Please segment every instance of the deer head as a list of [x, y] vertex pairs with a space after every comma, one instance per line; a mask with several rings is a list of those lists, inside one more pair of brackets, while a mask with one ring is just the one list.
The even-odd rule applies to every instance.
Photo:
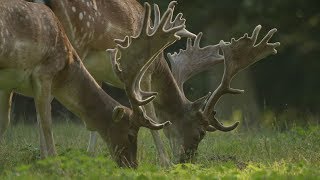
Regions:
[[[192, 44], [192, 40], [188, 38], [186, 50], [182, 50], [178, 53], [168, 54], [172, 69], [172, 73], [186, 102], [183, 113], [180, 123], [174, 123], [176, 127], [170, 127], [168, 128], [176, 128], [171, 130], [170, 129], [172, 142], [176, 141], [176, 147], [179, 147], [178, 153], [180, 153], [180, 161], [183, 162], [191, 160], [196, 153], [198, 145], [203, 138], [206, 132], [212, 132], [217, 130], [225, 132], [231, 131], [237, 127], [240, 122], [236, 122], [230, 126], [225, 126], [215, 117], [216, 113], [214, 108], [220, 98], [225, 94], [240, 94], [244, 92], [243, 90], [234, 89], [230, 87], [231, 80], [236, 74], [258, 61], [266, 57], [271, 54], [277, 54], [275, 48], [279, 46], [280, 42], [274, 43], [270, 43], [268, 42], [276, 31], [276, 29], [270, 30], [266, 36], [257, 45], [256, 42], [261, 26], [259, 25], [254, 30], [250, 38], [247, 34], [237, 40], [231, 38], [231, 43], [222, 41], [217, 45], [212, 45], [200, 48], [199, 44], [202, 34], [200, 33]], [[217, 89], [212, 93], [210, 92], [205, 96], [193, 102], [191, 102], [184, 96], [183, 89], [184, 82], [194, 75], [202, 71], [212, 68], [212, 66], [224, 62], [224, 72], [222, 80]], [[218, 54], [220, 50], [224, 54]]]
[[[117, 44], [116, 48], [107, 50], [110, 54], [113, 64], [113, 68], [119, 79], [123, 82], [126, 93], [130, 102], [132, 111], [128, 111], [123, 107], [119, 107], [115, 108], [114, 113], [115, 120], [130, 122], [128, 140], [124, 140], [130, 143], [130, 145], [122, 146], [120, 149], [119, 146], [112, 148], [117, 150], [116, 154], [123, 154], [121, 157], [125, 157], [125, 161], [137, 163], [133, 160], [136, 159], [137, 135], [139, 127], [145, 127], [154, 130], [158, 130], [172, 124], [168, 121], [159, 124], [147, 116], [143, 106], [153, 100], [157, 94], [156, 92], [146, 92], [141, 89], [140, 84], [142, 78], [149, 67], [157, 58], [156, 57], [167, 47], [180, 38], [180, 35], [184, 35], [188, 32], [185, 31], [185, 21], [182, 17], [182, 14], [178, 14], [173, 20], [173, 9], [170, 5], [161, 18], [158, 6], [154, 4], [154, 20], [152, 26], [150, 21], [151, 17], [151, 8], [149, 4], [145, 2], [144, 6], [145, 12], [143, 22], [140, 33], [136, 36], [127, 36], [122, 40], [114, 40]], [[122, 158], [118, 161], [124, 161]], [[119, 144], [117, 141], [115, 144]]]

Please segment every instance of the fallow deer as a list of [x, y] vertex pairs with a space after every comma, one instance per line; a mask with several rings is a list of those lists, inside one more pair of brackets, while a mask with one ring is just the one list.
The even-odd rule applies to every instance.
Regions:
[[[172, 67], [172, 74], [162, 54], [159, 55], [160, 60], [153, 64], [143, 80], [143, 84], [146, 89], [158, 92], [157, 98], [145, 107], [149, 116], [161, 122], [165, 120], [170, 120], [173, 124], [165, 130], [165, 134], [169, 139], [175, 154], [180, 157], [180, 161], [188, 161], [197, 148], [199, 143], [204, 136], [207, 130], [211, 131], [215, 130], [228, 131], [232, 130], [237, 127], [237, 123], [229, 127], [225, 127], [216, 121], [213, 121], [215, 127], [204, 125], [208, 123], [208, 118], [204, 114], [208, 115], [210, 111], [206, 109], [206, 113], [200, 113], [199, 110], [207, 100], [207, 96], [200, 99], [192, 103], [185, 97], [182, 86], [185, 81], [192, 76], [202, 71], [210, 69], [216, 64], [224, 62], [224, 57], [219, 54], [220, 45], [209, 46], [202, 48], [198, 47], [201, 35], [199, 35], [193, 47], [188, 40], [188, 49], [176, 55], [169, 56], [172, 62], [176, 62]], [[58, 16], [67, 31], [68, 36], [73, 40], [73, 44], [77, 49], [85, 57], [84, 64], [98, 81], [103, 81], [118, 87], [122, 87], [122, 83], [109, 71], [106, 70], [111, 68], [110, 60], [106, 58], [103, 52], [100, 54], [97, 47], [107, 48], [109, 45], [93, 46], [91, 42], [99, 42], [98, 32], [102, 33], [101, 28], [109, 31], [105, 33], [111, 39], [124, 37], [125, 33], [135, 34], [140, 22], [138, 20], [141, 13], [140, 6], [135, 0], [119, 1], [95, 1], [87, 0], [70, 2], [67, 0], [51, 1], [50, 6]], [[165, 162], [164, 151], [157, 132], [152, 132], [159, 154]], [[94, 25], [89, 21], [90, 26], [89, 30], [84, 30], [88, 24], [86, 20], [94, 20]], [[93, 31], [93, 35], [89, 38], [86, 34]], [[175, 2], [170, 4], [173, 10]], [[107, 37], [105, 37], [104, 43], [107, 43]], [[98, 19], [93, 18], [97, 14]], [[189, 36], [193, 37], [193, 35], [189, 33]], [[109, 44], [113, 41], [108, 41]], [[113, 14], [118, 16], [111, 16]]]
[[[156, 123], [148, 117], [140, 106], [149, 102], [153, 99], [154, 93], [144, 92], [139, 89], [141, 79], [147, 68], [155, 59], [155, 55], [159, 53], [166, 47], [180, 38], [176, 33], [184, 28], [184, 23], [176, 23], [176, 19], [172, 23], [173, 10], [169, 8], [160, 20], [159, 14], [154, 15], [159, 22], [150, 27], [150, 4], [145, 4], [145, 14], [142, 26], [137, 36], [129, 39], [128, 47], [124, 48], [119, 45], [122, 58], [115, 65], [118, 69], [128, 94], [132, 94], [131, 99], [131, 109], [123, 106], [106, 94], [86, 69], [68, 39], [60, 23], [52, 11], [45, 6], [21, 0], [3, 0], [0, 5], [0, 80], [2, 112], [0, 122], [2, 136], [8, 124], [11, 96], [12, 92], [17, 92], [34, 98], [37, 112], [37, 119], [40, 127], [41, 157], [56, 155], [55, 145], [51, 128], [51, 101], [54, 97], [70, 110], [84, 121], [87, 129], [98, 132], [107, 144], [116, 162], [121, 166], [136, 167], [137, 137], [138, 130], [141, 126], [156, 130], [160, 129], [171, 123], [167, 122], [163, 123]], [[136, 71], [129, 71], [122, 62], [129, 58], [135, 63]], [[142, 54], [133, 45], [141, 46], [141, 50], [147, 47], [151, 49], [148, 54]]]
[[[171, 64], [172, 70], [172, 76], [169, 70], [169, 66], [161, 61], [156, 62], [160, 67], [155, 69], [162, 69], [160, 74], [153, 79], [153, 84], [158, 84], [159, 87], [167, 83], [167, 87], [163, 89], [157, 88], [158, 98], [162, 100], [160, 104], [158, 100], [153, 102], [157, 110], [157, 114], [160, 120], [169, 119], [172, 121], [173, 125], [164, 130], [171, 143], [175, 153], [180, 154], [180, 162], [184, 162], [192, 160], [197, 150], [198, 145], [205, 135], [206, 131], [211, 132], [218, 130], [223, 131], [229, 131], [234, 129], [239, 125], [239, 121], [228, 127], [221, 124], [215, 116], [217, 112], [213, 109], [221, 97], [225, 94], [240, 94], [244, 92], [243, 90], [234, 89], [230, 87], [231, 81], [236, 74], [256, 62], [272, 54], [278, 53], [275, 48], [279, 46], [280, 42], [272, 43], [268, 42], [277, 30], [275, 29], [270, 30], [264, 38], [257, 44], [256, 43], [261, 27], [259, 24], [254, 30], [250, 38], [247, 34], [237, 40], [231, 38], [231, 43], [222, 41], [216, 45], [212, 45], [200, 48], [201, 32], [196, 38], [193, 45], [190, 38], [187, 42], [186, 50], [182, 50], [178, 53], [168, 54], [168, 58]], [[183, 85], [189, 78], [203, 71], [213, 68], [215, 65], [224, 62], [224, 71], [221, 83], [215, 91], [193, 102], [189, 101], [184, 94]], [[177, 105], [168, 106], [174, 97], [176, 102], [181, 102]], [[176, 92], [174, 96], [165, 93], [169, 91]], [[174, 109], [172, 112], [168, 113], [170, 109]], [[160, 71], [156, 71], [153, 73], [158, 74]], [[174, 114], [175, 119], [171, 118]], [[222, 56], [219, 52], [222, 51]]]
[[[137, 35], [141, 26], [143, 13], [143, 7], [135, 0], [123, 0], [125, 1], [111, 0], [107, 1], [101, 0], [85, 0], [73, 1], [67, 0], [51, 1], [42, 1], [49, 6], [60, 20], [72, 44], [82, 59], [85, 66], [99, 84], [105, 82], [116, 87], [124, 88], [123, 84], [113, 72], [110, 58], [105, 52], [106, 49], [114, 48], [115, 44], [114, 39], [122, 39], [127, 35]], [[164, 164], [169, 164], [168, 159], [165, 154], [165, 150], [163, 146], [158, 133], [152, 131], [152, 134], [155, 140], [157, 148], [159, 152], [160, 158]], [[150, 76], [146, 75], [143, 79], [142, 85], [144, 90], [150, 90]], [[146, 112], [152, 119], [156, 119], [152, 104], [151, 103], [146, 106]], [[93, 151], [96, 140], [96, 136], [92, 132], [88, 148], [88, 151]], [[185, 28], [178, 32], [179, 36], [194, 37], [196, 36], [185, 29]], [[180, 24], [185, 22], [181, 13], [179, 13], [176, 19]], [[173, 9], [177, 2], [173, 1], [169, 4], [168, 8]], [[157, 5], [155, 5], [155, 13], [159, 14], [159, 9]], [[146, 48], [143, 53], [149, 53]], [[33, 0], [39, 2], [42, 0]]]

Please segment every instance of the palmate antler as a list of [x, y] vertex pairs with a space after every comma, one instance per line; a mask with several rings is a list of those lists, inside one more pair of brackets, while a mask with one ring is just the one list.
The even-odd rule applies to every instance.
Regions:
[[168, 53], [167, 56], [169, 60], [171, 65], [172, 73], [178, 85], [181, 92], [183, 92], [183, 84], [191, 77], [199, 73], [211, 69], [215, 65], [224, 62], [224, 57], [218, 53], [220, 48], [219, 45], [211, 45], [204, 47], [200, 47], [200, 40], [201, 42], [202, 33], [199, 33], [196, 37], [193, 44], [190, 38], [187, 39], [186, 50], [181, 50], [177, 53], [172, 54]]
[[174, 4], [175, 2], [169, 4], [169, 7], [160, 19], [160, 13], [158, 5], [154, 5], [154, 22], [152, 26], [150, 21], [151, 13], [150, 9], [151, 9], [150, 5], [146, 2], [144, 5], [145, 12], [142, 27], [140, 33], [135, 37], [126, 36], [124, 40], [116, 40], [117, 45], [116, 49], [108, 50], [110, 52], [114, 67], [116, 73], [124, 84], [126, 92], [132, 107], [134, 119], [139, 125], [152, 129], [160, 129], [171, 123], [167, 121], [164, 123], [158, 124], [146, 115], [145, 111], [142, 106], [152, 101], [155, 97], [157, 93], [155, 92], [145, 92], [140, 87], [140, 82], [144, 74], [159, 54], [167, 47], [180, 38], [179, 34], [184, 36], [186, 32], [185, 27], [185, 21], [182, 17], [182, 14], [178, 14], [172, 22]]
[[[279, 43], [268, 43], [269, 40], [276, 31], [276, 29], [272, 29], [263, 39], [259, 44], [255, 45], [261, 27], [260, 25], [255, 28], [251, 37], [246, 34], [241, 38], [236, 41], [233, 37], [230, 44], [222, 41], [217, 45], [211, 45], [201, 48], [199, 44], [201, 39], [202, 33], [198, 34], [193, 44], [191, 39], [188, 38], [186, 50], [182, 50], [178, 53], [168, 54], [168, 58], [171, 64], [172, 73], [183, 95], [183, 84], [191, 77], [199, 73], [212, 68], [217, 64], [224, 62], [224, 73], [221, 84], [219, 86], [211, 95], [211, 93], [193, 102], [193, 107], [201, 107], [199, 112], [202, 118], [203, 123], [208, 131], [213, 131], [217, 130], [226, 131], [230, 131], [234, 129], [238, 126], [238, 122], [228, 127], [223, 126], [214, 116], [217, 113], [213, 110], [221, 96], [228, 93], [233, 94], [240, 94], [244, 91], [230, 88], [230, 83], [232, 79], [237, 73], [256, 62], [271, 54], [275, 54], [276, 52], [275, 48], [281, 44]], [[222, 49], [223, 55], [218, 53]]]
[[221, 83], [215, 91], [211, 95], [207, 102], [205, 107], [200, 112], [205, 122], [207, 122], [207, 130], [210, 131], [217, 129], [223, 131], [229, 131], [234, 129], [238, 126], [239, 122], [237, 122], [232, 125], [228, 127], [223, 126], [218, 120], [215, 116], [216, 112], [214, 110], [215, 106], [221, 97], [225, 94], [240, 94], [244, 92], [244, 90], [234, 89], [230, 87], [231, 81], [236, 74], [246, 68], [258, 61], [266, 57], [271, 54], [276, 54], [277, 52], [275, 48], [281, 44], [279, 42], [273, 43], [268, 42], [277, 30], [275, 28], [269, 31], [267, 35], [262, 39], [260, 43], [256, 44], [257, 38], [261, 28], [259, 24], [254, 30], [251, 37], [248, 37], [247, 32], [244, 36], [237, 40], [233, 38], [231, 39], [231, 43], [222, 41], [220, 41], [219, 45], [223, 53], [224, 57], [224, 72]]

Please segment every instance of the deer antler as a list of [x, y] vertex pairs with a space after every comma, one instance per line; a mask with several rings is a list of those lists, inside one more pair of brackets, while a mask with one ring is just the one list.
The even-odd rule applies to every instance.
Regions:
[[[184, 24], [186, 20], [183, 18], [183, 14], [181, 13], [179, 13], [176, 17], [173, 22], [169, 22], [166, 27], [167, 29], [172, 27], [174, 26], [178, 26]], [[188, 31], [188, 30], [184, 28], [180, 30], [175, 33], [179, 36], [183, 37], [196, 38], [196, 35]], [[173, 12], [175, 7], [178, 3], [177, 1], [171, 1], [168, 6], [168, 9], [172, 9]]]
[[116, 40], [117, 45], [116, 49], [110, 50], [115, 72], [124, 83], [126, 92], [130, 101], [132, 107], [134, 119], [138, 119], [139, 125], [147, 127], [151, 129], [160, 129], [171, 123], [167, 122], [160, 124], [158, 124], [150, 119], [145, 113], [145, 111], [142, 106], [150, 102], [155, 98], [156, 92], [146, 92], [140, 89], [140, 82], [144, 74], [149, 67], [160, 53], [167, 47], [180, 38], [178, 31], [185, 29], [185, 21], [180, 21], [180, 18], [176, 18], [172, 22], [173, 10], [169, 7], [160, 19], [160, 12], [158, 6], [154, 4], [154, 13], [155, 19], [152, 27], [150, 24], [151, 10], [150, 4], [146, 3], [144, 5], [145, 12], [142, 27], [140, 33], [135, 37], [126, 36], [124, 40]]
[[224, 57], [219, 54], [219, 45], [211, 45], [201, 48], [200, 44], [202, 33], [199, 33], [196, 37], [193, 44], [190, 38], [187, 39], [186, 50], [180, 50], [178, 54], [176, 53], [172, 54], [168, 53], [167, 56], [169, 60], [171, 65], [172, 73], [178, 85], [181, 92], [183, 92], [183, 84], [191, 77], [203, 71], [210, 69], [215, 65], [224, 61]]
[[265, 37], [261, 41], [261, 42], [255, 45], [261, 27], [259, 24], [254, 30], [251, 37], [248, 37], [247, 32], [244, 36], [237, 40], [233, 38], [231, 39], [231, 43], [222, 41], [221, 40], [219, 44], [224, 56], [224, 72], [222, 80], [219, 86], [212, 94], [208, 100], [206, 105], [203, 111], [201, 110], [200, 112], [207, 123], [208, 131], [216, 129], [223, 131], [230, 131], [234, 129], [238, 126], [239, 122], [236, 123], [228, 127], [223, 126], [215, 117], [216, 112], [214, 110], [215, 105], [224, 94], [240, 94], [244, 92], [244, 90], [234, 89], [230, 87], [231, 81], [236, 74], [256, 62], [266, 57], [271, 54], [276, 54], [277, 52], [275, 48], [281, 44], [279, 42], [273, 43], [268, 42], [277, 30], [275, 28], [269, 31]]

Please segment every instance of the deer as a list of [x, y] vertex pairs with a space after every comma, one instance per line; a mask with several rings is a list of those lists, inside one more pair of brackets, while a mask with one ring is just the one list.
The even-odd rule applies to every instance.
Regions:
[[[114, 40], [117, 39], [122, 39], [127, 35], [137, 35], [141, 26], [143, 13], [143, 9], [140, 3], [135, 0], [129, 0], [121, 1], [113, 0], [109, 1], [97, 0], [87, 0], [77, 1], [61, 0], [59, 1], [43, 1], [43, 3], [50, 7], [59, 19], [64, 28], [71, 43], [78, 53], [87, 69], [94, 78], [99, 84], [105, 83], [119, 88], [124, 89], [123, 83], [114, 72], [112, 62], [109, 55], [104, 51], [107, 49], [112, 49], [116, 44]], [[159, 154], [161, 164], [167, 166], [171, 164], [163, 144], [158, 133], [155, 131], [150, 131], [153, 137]], [[152, 68], [150, 68], [146, 73], [142, 80], [142, 89], [151, 90], [150, 79], [148, 75]], [[93, 152], [97, 139], [97, 133], [90, 133], [90, 138], [88, 148], [88, 152]], [[157, 119], [151, 102], [145, 108], [147, 114], [153, 119]], [[195, 38], [194, 34], [184, 28], [176, 33], [180, 36]], [[179, 13], [176, 18], [179, 23], [183, 23], [186, 20], [182, 18], [183, 14]], [[172, 1], [167, 7], [174, 10], [177, 3], [176, 1]], [[154, 5], [154, 14], [160, 14], [158, 5]], [[41, 2], [41, 0], [32, 0], [35, 2]]]
[[[233, 130], [238, 126], [238, 122], [230, 126], [224, 126], [220, 122], [210, 120], [215, 118], [208, 114], [213, 109], [207, 110], [205, 114], [198, 112], [208, 100], [209, 94], [191, 103], [185, 96], [183, 90], [183, 83], [193, 76], [203, 71], [211, 69], [217, 64], [224, 62], [224, 56], [218, 53], [221, 49], [219, 44], [200, 48], [199, 45], [202, 33], [197, 36], [184, 29], [184, 33], [191, 38], [196, 38], [194, 46], [191, 46], [191, 39], [188, 40], [187, 47], [190, 47], [178, 54], [168, 55], [172, 69], [167, 64], [163, 53], [159, 54], [159, 59], [152, 64], [142, 80], [142, 85], [145, 89], [154, 91], [159, 93], [152, 103], [145, 105], [146, 113], [151, 117], [159, 122], [170, 120], [172, 125], [164, 129], [165, 135], [169, 140], [174, 156], [180, 158], [179, 162], [184, 162], [188, 161], [192, 158], [196, 151], [200, 142], [205, 135], [207, 131], [213, 131], [218, 130], [226, 132]], [[82, 26], [78, 25], [80, 18], [80, 13], [89, 19], [92, 19], [96, 13], [109, 22], [107, 23], [95, 18], [94, 20], [96, 24], [90, 24], [91, 30], [97, 32], [102, 27], [106, 27], [110, 30], [107, 34], [111, 36], [110, 39], [119, 39], [118, 35], [124, 37], [125, 32], [132, 34], [136, 33], [136, 29], [139, 25], [136, 20], [132, 20], [139, 16], [139, 3], [133, 0], [121, 1], [86, 1], [71, 2], [63, 0], [59, 1], [52, 1], [48, 4], [59, 18], [67, 32], [70, 39], [73, 39], [74, 46], [78, 48], [78, 52], [83, 52], [84, 56], [88, 54], [84, 60], [85, 65], [98, 82], [102, 81], [117, 87], [123, 88], [121, 81], [110, 71], [105, 70], [111, 68], [110, 61], [103, 53], [103, 57], [98, 57], [98, 53], [94, 50], [87, 50], [97, 48], [90, 45], [89, 41], [80, 41], [85, 35], [86, 31], [81, 31], [81, 27], [86, 26], [86, 21], [82, 21]], [[153, 138], [157, 148], [160, 159], [165, 165], [170, 164], [158, 132], [152, 131]], [[91, 135], [88, 151], [92, 151], [96, 137]], [[177, 2], [172, 1], [169, 5], [173, 10]], [[97, 42], [100, 37], [96, 38], [95, 33], [90, 40]], [[113, 12], [117, 18], [110, 17], [106, 12]], [[104, 46], [100, 44], [99, 47], [105, 48], [109, 45]], [[111, 28], [105, 24], [112, 24]], [[104, 42], [109, 41], [106, 37]], [[213, 123], [208, 126], [208, 122]], [[78, 41], [84, 43], [77, 43]], [[173, 62], [180, 62], [178, 64]]]
[[[168, 53], [167, 56], [171, 65], [171, 73], [167, 63], [160, 61], [154, 62], [163, 67], [155, 69], [161, 69], [162, 74], [155, 77], [152, 81], [159, 81], [152, 83], [160, 86], [165, 83], [167, 84], [162, 93], [161, 88], [154, 88], [158, 90], [158, 98], [162, 100], [161, 103], [154, 101], [155, 108], [161, 110], [156, 113], [160, 120], [169, 119], [172, 121], [172, 126], [165, 128], [164, 131], [167, 137], [170, 137], [170, 143], [180, 162], [189, 162], [194, 160], [199, 144], [207, 132], [221, 131], [226, 132], [233, 130], [239, 125], [239, 121], [227, 127], [221, 123], [216, 116], [215, 106], [224, 94], [242, 94], [245, 90], [235, 89], [230, 87], [232, 79], [240, 72], [255, 63], [270, 55], [277, 53], [276, 47], [280, 46], [280, 42], [270, 43], [269, 41], [277, 30], [276, 28], [271, 29], [262, 39], [259, 43], [256, 43], [260, 31], [262, 26], [258, 24], [253, 31], [250, 38], [246, 32], [240, 39], [231, 38], [231, 42], [224, 42], [222, 39], [219, 44], [200, 47], [202, 33], [198, 34], [193, 43], [190, 37], [187, 41], [185, 50], [181, 50], [177, 53]], [[213, 93], [210, 92], [206, 95], [192, 102], [186, 97], [183, 88], [184, 83], [193, 76], [201, 72], [212, 69], [216, 64], [224, 63], [224, 72], [220, 83]], [[169, 106], [164, 106], [169, 103], [173, 98], [177, 98], [180, 102], [177, 108], [175, 105]], [[177, 91], [174, 96], [164, 94], [169, 91]], [[175, 109], [176, 112], [167, 113], [169, 109]], [[174, 114], [177, 118], [175, 119], [168, 118]], [[155, 75], [160, 72], [154, 71]], [[165, 73], [163, 69], [167, 69]], [[166, 76], [165, 78], [160, 78]]]
[[[185, 23], [173, 18], [173, 10], [168, 8], [160, 19], [160, 13], [154, 14], [157, 22], [151, 25], [151, 6], [145, 2], [141, 29], [136, 36], [128, 36], [126, 41], [118, 41], [115, 49], [111, 50], [117, 59], [113, 68], [118, 69], [117, 73], [122, 81], [130, 100], [131, 108], [123, 106], [107, 94], [103, 90], [87, 70], [69, 40], [60, 22], [51, 10], [44, 5], [32, 3], [22, 0], [4, 0], [0, 5], [0, 71], [1, 107], [0, 132], [1, 137], [9, 124], [10, 116], [11, 93], [16, 92], [27, 96], [34, 97], [39, 128], [40, 146], [40, 154], [43, 158], [57, 155], [52, 130], [51, 107], [50, 103], [54, 97], [72, 112], [83, 120], [87, 129], [93, 131], [97, 131], [107, 144], [112, 156], [120, 167], [138, 167], [137, 156], [137, 138], [140, 127], [144, 127], [154, 130], [158, 130], [170, 125], [169, 121], [162, 123], [157, 123], [148, 116], [142, 106], [152, 101], [155, 96], [155, 92], [141, 91], [140, 82], [149, 66], [156, 60], [156, 56], [165, 48], [180, 38], [177, 32], [185, 28]], [[146, 47], [150, 48], [149, 53], [141, 53]], [[133, 66], [134, 70], [127, 68], [126, 64]], [[128, 42], [124, 47], [123, 42]]]

